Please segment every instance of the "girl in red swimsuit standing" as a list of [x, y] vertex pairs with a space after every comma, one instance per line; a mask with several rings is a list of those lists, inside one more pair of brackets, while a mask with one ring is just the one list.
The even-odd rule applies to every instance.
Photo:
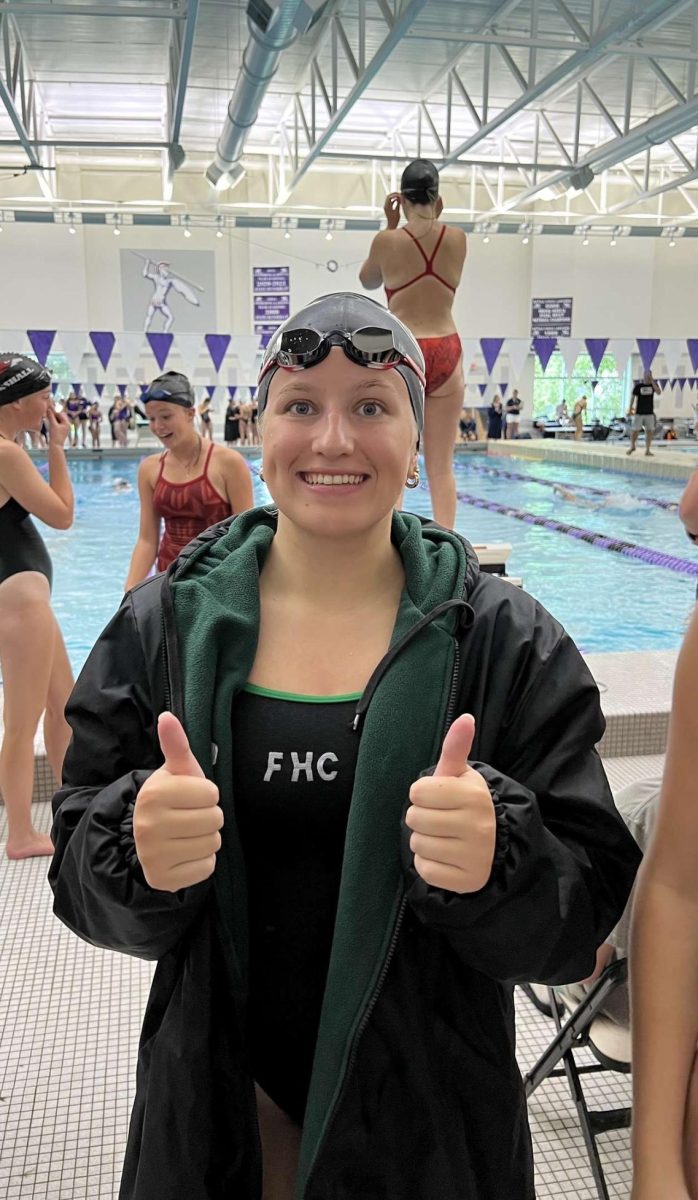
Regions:
[[[431, 493], [434, 520], [451, 529], [455, 523], [456, 487], [453, 472], [453, 448], [457, 438], [464, 391], [461, 345], [452, 314], [454, 296], [460, 281], [467, 251], [466, 236], [462, 230], [443, 224], [439, 219], [443, 206], [439, 193], [438, 169], [429, 160], [416, 159], [407, 166], [401, 178], [401, 192], [388, 195], [384, 207], [389, 227], [376, 235], [359, 276], [362, 285], [370, 291], [384, 285], [389, 308], [415, 335], [425, 358], [427, 383], [424, 434], [424, 458]], [[407, 222], [398, 229], [401, 207]]]
[[125, 586], [127, 591], [148, 576], [154, 564], [163, 572], [189, 542], [205, 529], [253, 505], [253, 492], [251, 476], [244, 458], [237, 452], [203, 439], [194, 426], [195, 404], [193, 390], [185, 375], [169, 371], [152, 382], [143, 399], [151, 429], [165, 446], [164, 453], [147, 456], [140, 464], [138, 482], [141, 505], [140, 527]]

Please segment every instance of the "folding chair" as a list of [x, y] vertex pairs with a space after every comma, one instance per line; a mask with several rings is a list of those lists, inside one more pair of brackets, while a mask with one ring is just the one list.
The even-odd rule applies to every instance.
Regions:
[[[621, 959], [609, 965], [590, 989], [586, 997], [564, 1022], [560, 1010], [560, 1004], [552, 987], [548, 989], [551, 1012], [558, 1032], [542, 1056], [524, 1078], [525, 1092], [527, 1100], [545, 1079], [566, 1075], [571, 1096], [576, 1108], [599, 1200], [610, 1200], [596, 1142], [598, 1136], [607, 1131], [630, 1127], [632, 1112], [630, 1107], [602, 1110], [592, 1110], [587, 1107], [580, 1076], [611, 1070], [630, 1072], [630, 1064], [611, 1064], [607, 1061], [580, 1065], [575, 1062], [574, 1050], [590, 1046], [590, 1028], [613, 990], [627, 982], [627, 959]], [[523, 990], [536, 1003], [525, 984]], [[561, 1060], [565, 1065], [558, 1067]]]

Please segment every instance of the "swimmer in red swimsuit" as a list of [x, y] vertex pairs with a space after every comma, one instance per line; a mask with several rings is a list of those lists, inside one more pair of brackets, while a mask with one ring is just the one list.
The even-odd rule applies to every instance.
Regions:
[[[453, 472], [453, 448], [456, 442], [464, 391], [461, 345], [451, 310], [467, 252], [465, 233], [439, 221], [443, 205], [438, 193], [438, 170], [428, 160], [416, 160], [403, 171], [400, 193], [389, 195], [384, 206], [389, 228], [377, 234], [360, 272], [360, 281], [367, 290], [384, 286], [390, 310], [405, 323], [417, 339], [425, 359], [427, 402], [424, 433], [424, 455], [435, 521], [453, 528], [456, 506], [456, 490]], [[398, 229], [401, 207], [407, 223]]]
[[[126, 591], [147, 577], [155, 564], [157, 571], [165, 570], [187, 544], [207, 528], [253, 505], [252, 479], [245, 460], [237, 451], [208, 443], [208, 449], [194, 426], [195, 405], [193, 389], [185, 375], [168, 372], [151, 383], [143, 399], [150, 426], [165, 448], [164, 453], [145, 457], [139, 467], [138, 482], [141, 504], [140, 527], [125, 586]], [[165, 525], [161, 537], [161, 520]]]

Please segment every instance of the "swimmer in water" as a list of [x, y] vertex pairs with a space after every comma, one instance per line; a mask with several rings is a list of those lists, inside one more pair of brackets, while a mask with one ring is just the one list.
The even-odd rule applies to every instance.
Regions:
[[117, 478], [112, 483], [112, 490], [117, 493], [129, 493], [133, 491], [132, 486], [128, 480], [123, 478]]
[[646, 508], [642, 500], [636, 497], [622, 494], [609, 494], [598, 499], [584, 496], [560, 484], [553, 484], [553, 492], [564, 500], [588, 508], [620, 509], [645, 510]]

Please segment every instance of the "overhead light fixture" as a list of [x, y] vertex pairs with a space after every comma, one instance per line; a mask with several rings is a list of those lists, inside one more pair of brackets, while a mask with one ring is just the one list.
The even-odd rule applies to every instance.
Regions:
[[223, 237], [223, 217], [219, 214], [216, 219], [217, 230], [216, 231], [216, 237], [220, 239]]
[[182, 217], [182, 221], [184, 236], [186, 238], [191, 238], [191, 229], [189, 228], [190, 218], [186, 215]]
[[325, 235], [325, 240], [329, 241], [333, 241], [333, 232], [334, 224], [333, 219], [329, 218], [326, 227], [327, 231]]
[[669, 241], [669, 246], [673, 248], [676, 244], [675, 238], [671, 238]]
[[594, 178], [594, 172], [591, 167], [587, 165], [583, 165], [569, 176], [569, 186], [568, 190], [577, 191], [583, 191], [591, 184]]
[[685, 227], [681, 226], [667, 226], [661, 230], [661, 237], [669, 239], [669, 246], [673, 248], [676, 244], [676, 239], [683, 236], [685, 233]]
[[116, 236], [120, 236], [121, 232], [120, 228], [117, 226], [115, 226], [113, 232], [115, 237]]
[[483, 239], [483, 243], [487, 245], [490, 241], [490, 238], [488, 234], [486, 234]]
[[206, 178], [216, 191], [222, 191], [235, 186], [245, 175], [245, 170], [240, 162], [236, 162], [227, 169], [223, 170], [214, 163], [209, 167], [205, 173]]
[[582, 241], [582, 245], [584, 246], [588, 246], [589, 244], [589, 237], [585, 236]]

